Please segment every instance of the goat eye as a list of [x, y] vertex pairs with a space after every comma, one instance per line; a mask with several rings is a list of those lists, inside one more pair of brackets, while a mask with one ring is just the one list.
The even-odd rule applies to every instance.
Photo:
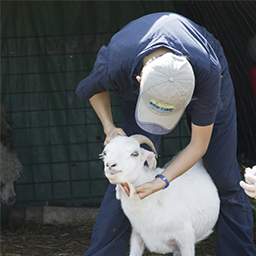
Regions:
[[139, 156], [139, 153], [136, 151], [132, 153], [131, 156], [135, 156], [135, 157]]

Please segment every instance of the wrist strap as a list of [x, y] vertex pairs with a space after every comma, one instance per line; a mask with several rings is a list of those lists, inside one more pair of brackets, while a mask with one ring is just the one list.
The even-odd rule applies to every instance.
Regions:
[[161, 174], [158, 174], [154, 177], [157, 178], [161, 178], [166, 184], [166, 186], [162, 189], [166, 189], [169, 185], [169, 182], [165, 176]]

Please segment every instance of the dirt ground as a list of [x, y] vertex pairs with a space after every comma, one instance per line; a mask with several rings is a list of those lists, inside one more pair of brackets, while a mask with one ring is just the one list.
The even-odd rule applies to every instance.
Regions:
[[[10, 227], [9, 225], [2, 223], [1, 228], [1, 251], [0, 256], [54, 256], [82, 256], [84, 252], [88, 249], [91, 237], [94, 221], [89, 221], [85, 224], [77, 225], [45, 225], [31, 222], [26, 224], [14, 227]], [[196, 256], [214, 256], [216, 251], [216, 231], [205, 240], [196, 245]], [[143, 256], [157, 256], [160, 254], [156, 254], [145, 251]], [[254, 242], [256, 246], [256, 227], [254, 230]], [[168, 254], [169, 256], [173, 254]], [[112, 255], [116, 256], [120, 255]]]
[[[25, 224], [17, 226], [10, 226], [6, 223], [2, 223], [1, 228], [1, 251], [0, 256], [81, 256], [85, 253], [89, 246], [94, 223], [91, 219], [84, 224], [68, 225], [45, 225], [37, 223], [29, 222]], [[196, 256], [216, 256], [216, 232], [214, 232], [205, 240], [196, 245]], [[254, 228], [254, 243], [256, 247], [256, 200], [251, 200], [251, 206], [254, 208], [253, 213], [255, 225]], [[143, 256], [160, 256], [160, 254], [156, 254], [145, 251]], [[173, 254], [165, 254], [170, 256]], [[115, 256], [121, 256], [119, 255], [112, 255]]]
[[[1, 256], [18, 256], [22, 255], [31, 256], [81, 256], [87, 249], [89, 245], [92, 229], [95, 222], [89, 222], [82, 225], [74, 225], [62, 226], [50, 225], [34, 224], [30, 223], [19, 227], [12, 227], [3, 224], [1, 228]], [[214, 255], [216, 243], [215, 242], [215, 232], [209, 238], [198, 245], [196, 251], [197, 251], [196, 255], [199, 256]], [[147, 251], [143, 254], [146, 256], [155, 256], [159, 254], [154, 254]]]
[[[94, 223], [94, 221], [88, 221], [84, 224], [68, 225], [45, 225], [37, 223], [29, 222], [25, 224], [17, 226], [11, 226], [5, 223], [1, 222], [1, 237], [0, 256], [81, 256], [85, 253], [89, 246]], [[196, 245], [196, 256], [216, 256], [216, 232], [214, 232], [205, 240]], [[253, 215], [255, 224], [254, 229], [254, 244], [256, 247], [256, 200], [251, 199], [250, 201], [253, 209]], [[156, 254], [145, 251], [143, 256], [160, 256], [160, 254]], [[173, 254], [166, 254], [167, 256], [171, 256]], [[112, 255], [115, 256], [121, 256], [119, 255]], [[126, 255], [128, 256], [128, 251]]]
[[[94, 222], [93, 221], [80, 225], [72, 225], [64, 226], [35, 224], [31, 223], [17, 227], [11, 227], [2, 223], [1, 232], [1, 256], [22, 256], [20, 255], [33, 256], [81, 256], [87, 249], [89, 245]], [[198, 244], [196, 248], [196, 255], [198, 256], [215, 255], [216, 247], [216, 235], [214, 232], [208, 239]], [[145, 251], [144, 256], [156, 256], [160, 254], [155, 254]], [[112, 255], [116, 256], [120, 255]]]

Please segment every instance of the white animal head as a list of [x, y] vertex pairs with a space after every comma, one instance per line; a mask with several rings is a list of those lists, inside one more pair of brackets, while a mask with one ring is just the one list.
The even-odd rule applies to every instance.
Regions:
[[0, 179], [1, 183], [0, 190], [1, 201], [3, 204], [10, 205], [14, 204], [16, 199], [16, 194], [14, 188], [14, 183], [21, 175], [22, 169], [23, 167], [21, 163], [13, 152], [9, 152], [6, 147], [4, 147], [1, 143], [0, 151], [1, 155], [0, 174]]
[[[107, 145], [103, 151], [102, 156], [104, 160], [104, 166], [105, 176], [109, 179], [110, 183], [117, 184], [126, 182], [133, 183], [136, 181], [139, 175], [139, 171], [144, 165], [146, 161], [148, 165], [147, 168], [151, 170], [156, 167], [156, 152], [152, 142], [146, 137], [141, 135], [134, 135], [130, 137], [124, 136], [117, 136]], [[155, 153], [152, 152], [140, 147], [141, 143], [147, 143], [152, 149]]]
[[1, 183], [1, 190], [0, 194], [1, 198], [1, 203], [5, 204], [6, 205], [11, 205], [15, 203], [16, 199], [16, 195], [14, 187], [14, 183], [15, 182], [11, 181], [5, 184]]

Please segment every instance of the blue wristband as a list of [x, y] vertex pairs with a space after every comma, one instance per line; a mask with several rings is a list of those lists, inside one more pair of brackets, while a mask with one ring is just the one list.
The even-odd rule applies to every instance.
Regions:
[[169, 186], [169, 182], [165, 176], [161, 174], [159, 174], [154, 177], [156, 178], [161, 178], [164, 182], [165, 180], [166, 185], [163, 189], [167, 188]]

